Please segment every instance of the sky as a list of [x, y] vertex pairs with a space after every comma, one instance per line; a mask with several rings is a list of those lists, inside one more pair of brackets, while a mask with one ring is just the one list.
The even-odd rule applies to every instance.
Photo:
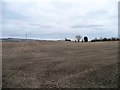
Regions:
[[0, 3], [2, 6], [0, 10], [0, 17], [2, 17], [2, 22], [1, 20], [0, 25], [2, 25], [2, 37], [21, 38], [25, 38], [25, 37], [27, 33], [28, 38], [39, 39], [58, 40], [64, 39], [65, 38], [69, 38], [74, 40], [76, 35], [81, 35], [82, 37], [87, 36], [91, 39], [103, 37], [117, 37], [118, 35], [118, 1], [120, 0], [2, 0]]

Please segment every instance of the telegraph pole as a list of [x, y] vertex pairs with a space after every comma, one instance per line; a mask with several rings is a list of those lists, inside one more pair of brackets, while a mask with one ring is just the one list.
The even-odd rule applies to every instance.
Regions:
[[26, 35], [26, 40], [27, 38], [27, 33]]

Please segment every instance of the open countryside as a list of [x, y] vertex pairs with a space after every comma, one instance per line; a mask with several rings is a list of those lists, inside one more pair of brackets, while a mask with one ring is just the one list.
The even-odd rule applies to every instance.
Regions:
[[75, 42], [55, 41], [28, 41], [24, 42], [3, 42], [2, 45], [2, 49], [3, 57], [2, 55], [3, 69], [3, 83], [2, 81], [3, 88], [56, 88], [107, 88], [114, 88], [118, 87], [118, 41], [94, 42]]

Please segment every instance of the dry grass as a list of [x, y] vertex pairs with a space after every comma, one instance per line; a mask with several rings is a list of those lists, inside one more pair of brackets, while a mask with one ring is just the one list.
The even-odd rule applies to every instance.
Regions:
[[114, 88], [118, 86], [118, 66], [117, 68], [118, 62], [118, 42], [101, 42], [91, 43], [93, 42], [85, 43], [65, 42], [56, 42], [43, 41], [39, 42], [6, 42], [2, 43], [3, 47], [3, 59], [2, 57], [3, 63], [3, 88], [42, 88], [59, 87], [63, 88], [67, 87], [72, 88], [96, 88], [94, 87], [101, 88], [109, 88], [113, 87]]

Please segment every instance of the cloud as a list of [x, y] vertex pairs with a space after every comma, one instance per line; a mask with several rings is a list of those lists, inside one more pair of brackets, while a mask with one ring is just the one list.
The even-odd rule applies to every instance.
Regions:
[[[31, 38], [34, 37], [42, 38], [45, 37], [49, 39], [50, 38], [60, 38], [68, 36], [70, 37], [74, 37], [75, 34], [89, 35], [93, 36], [99, 33], [101, 33], [101, 37], [105, 32], [109, 32], [109, 35], [113, 35], [111, 34], [114, 33], [113, 36], [116, 35], [117, 35], [117, 18], [117, 0], [116, 2], [112, 0], [86, 0], [39, 0], [13, 0], [9, 1], [7, 0], [3, 0], [2, 4], [3, 8], [3, 36], [7, 36], [6, 37], [13, 33], [14, 33], [14, 36], [19, 36], [23, 37], [25, 33], [28, 33]], [[94, 35], [92, 35], [93, 31], [95, 33]]]
[[75, 26], [71, 26], [71, 28], [98, 28], [103, 26], [101, 25], [79, 25]]

